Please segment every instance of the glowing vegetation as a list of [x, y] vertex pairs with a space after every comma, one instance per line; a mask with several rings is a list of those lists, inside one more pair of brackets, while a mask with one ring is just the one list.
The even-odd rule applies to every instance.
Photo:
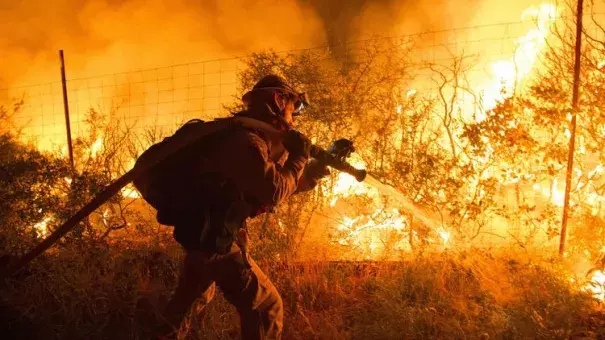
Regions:
[[[591, 37], [583, 53], [580, 123], [571, 197], [572, 209], [568, 251], [563, 258], [555, 257], [561, 219], [571, 93], [570, 35], [565, 18], [555, 7], [545, 4], [524, 11], [521, 18], [537, 25], [515, 38], [516, 51], [489, 64], [489, 72], [470, 82], [475, 56], [460, 54], [443, 61], [419, 61], [414, 54], [414, 39], [378, 39], [348, 44], [335, 49], [314, 49], [289, 53], [261, 52], [248, 56], [236, 84], [242, 92], [269, 71], [282, 74], [310, 93], [313, 104], [295, 125], [322, 147], [343, 136], [354, 141], [357, 151], [350, 160], [353, 165], [366, 168], [370, 174], [363, 184], [335, 170], [315, 191], [293, 197], [274, 212], [255, 218], [249, 225], [252, 254], [272, 278], [286, 302], [286, 339], [381, 338], [605, 338], [605, 210], [605, 119], [602, 92], [605, 87], [605, 33]], [[12, 331], [34, 331], [37, 338], [147, 338], [175, 283], [181, 253], [171, 237], [172, 229], [156, 224], [154, 213], [130, 185], [78, 226], [75, 231], [18, 276], [6, 282], [0, 297], [17, 311], [2, 317], [23, 316]], [[19, 138], [9, 116], [20, 111], [22, 101], [10, 110], [0, 106], [0, 248], [3, 254], [20, 255], [46, 235], [103, 187], [132, 167], [139, 152], [172, 131], [161, 131], [157, 126], [136, 134], [114, 111], [89, 110], [86, 135], [75, 139], [75, 169], [68, 165], [61, 150], [46, 154]], [[183, 338], [236, 338], [236, 318], [223, 299], [208, 308], [195, 310], [181, 332]]]

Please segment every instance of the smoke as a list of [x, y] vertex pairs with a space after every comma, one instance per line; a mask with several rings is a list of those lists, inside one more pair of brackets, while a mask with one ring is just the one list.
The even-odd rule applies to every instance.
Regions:
[[172, 1], [152, 0], [98, 0], [83, 2], [76, 0], [32, 0], [25, 2], [17, 1], [3, 2], [0, 6], [0, 29], [3, 33], [0, 43], [2, 62], [0, 66], [0, 86], [38, 83], [58, 80], [58, 49], [65, 49], [70, 78], [146, 68], [170, 64], [227, 57], [267, 48], [288, 49], [316, 44], [325, 40], [320, 23], [309, 7], [288, 1], [264, 0], [229, 1], [221, 0], [197, 1], [176, 0]]
[[206, 0], [202, 1], [168, 0], [31, 0], [27, 1], [4, 1], [0, 3], [0, 29], [3, 33], [0, 39], [0, 88], [58, 81], [58, 49], [65, 49], [68, 68], [68, 78], [73, 78], [140, 69], [179, 63], [229, 57], [266, 49], [285, 50], [342, 42], [376, 35], [394, 35], [519, 19], [520, 10], [540, 2], [524, 0], [503, 3], [499, 1], [447, 0], [428, 1], [400, 0], [353, 0], [345, 2], [337, 0]]
[[[310, 6], [314, 9], [321, 20], [329, 43], [338, 44], [352, 40], [370, 38], [374, 36], [387, 36], [412, 34], [429, 31], [434, 31], [518, 21], [523, 10], [552, 0], [515, 0], [506, 2], [495, 0], [390, 0], [348, 0], [345, 7], [341, 1], [309, 0], [298, 0], [302, 3]], [[467, 37], [456, 37], [461, 40]]]
[[470, 9], [461, 14], [449, 7], [455, 2], [461, 2], [450, 0], [422, 1], [406, 0], [377, 0], [373, 1], [359, 0], [347, 1], [347, 6], [343, 8], [341, 3], [337, 1], [321, 1], [317, 0], [313, 5], [323, 22], [330, 44], [337, 44], [347, 41], [375, 36], [396, 35], [406, 34], [457, 26], [456, 17], [467, 19], [473, 15], [472, 8], [476, 7], [476, 1], [465, 1], [470, 3]]

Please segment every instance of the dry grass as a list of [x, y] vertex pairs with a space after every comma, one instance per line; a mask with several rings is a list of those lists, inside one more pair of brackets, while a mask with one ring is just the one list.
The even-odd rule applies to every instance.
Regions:
[[[592, 298], [572, 288], [566, 275], [556, 264], [542, 260], [535, 262], [509, 255], [495, 256], [484, 251], [426, 255], [399, 262], [335, 263], [261, 263], [280, 290], [286, 306], [285, 339], [488, 339], [525, 339], [532, 338], [553, 339], [586, 336], [593, 339], [605, 337], [605, 316]], [[13, 332], [22, 331], [25, 324], [30, 336], [41, 339], [147, 339], [156, 315], [165, 303], [175, 282], [180, 254], [176, 249], [127, 248], [122, 245], [119, 250], [114, 247], [99, 249], [73, 249], [47, 256], [34, 264], [26, 274], [6, 285], [2, 291], [4, 302], [28, 317], [13, 326]], [[182, 329], [183, 339], [229, 339], [238, 337], [237, 317], [233, 308], [219, 296], [203, 313], [198, 306]], [[14, 313], [2, 317], [16, 319]]]

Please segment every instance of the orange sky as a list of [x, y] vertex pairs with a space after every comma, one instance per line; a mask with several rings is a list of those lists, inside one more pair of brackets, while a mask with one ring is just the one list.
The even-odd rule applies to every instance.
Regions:
[[4, 33], [0, 39], [0, 88], [49, 82], [58, 80], [58, 49], [65, 49], [68, 66], [68, 78], [74, 78], [240, 55], [269, 48], [280, 50], [302, 48], [375, 35], [395, 35], [422, 31], [517, 21], [522, 10], [541, 1], [524, 0], [506, 1], [491, 0], [479, 1], [468, 0], [406, 1], [384, 0], [367, 1], [359, 0], [350, 1], [348, 7], [343, 8], [341, 1], [300, 0], [296, 1], [259, 0], [226, 1], [146, 0], [31, 0], [27, 1], [4, 1], [0, 6], [0, 30]]

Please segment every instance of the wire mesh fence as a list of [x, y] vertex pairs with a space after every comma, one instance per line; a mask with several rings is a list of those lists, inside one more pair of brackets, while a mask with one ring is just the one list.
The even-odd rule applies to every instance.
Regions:
[[[242, 61], [238, 58], [192, 63], [181, 65], [173, 65], [145, 70], [119, 73], [75, 79], [68, 79], [67, 84], [71, 126], [73, 136], [77, 137], [85, 133], [87, 113], [92, 109], [105, 114], [110, 113], [119, 118], [125, 123], [139, 129], [151, 126], [174, 128], [180, 123], [195, 117], [211, 117], [220, 115], [222, 105], [230, 101], [236, 92], [236, 77], [238, 66]], [[66, 143], [66, 132], [61, 83], [58, 81], [45, 84], [12, 88], [1, 90], [0, 96], [6, 105], [22, 101], [22, 105], [14, 118], [16, 125], [22, 127], [24, 137], [34, 139], [37, 145], [44, 149], [55, 147]]]
[[[73, 137], [77, 137], [85, 133], [87, 113], [92, 109], [105, 113], [112, 112], [128, 124], [140, 129], [150, 126], [174, 128], [179, 124], [192, 118], [206, 118], [224, 115], [223, 106], [237, 99], [237, 75], [245, 66], [243, 57], [164, 66], [151, 69], [100, 75], [74, 79], [69, 79], [69, 54], [67, 54], [67, 85]], [[352, 53], [360, 47], [379, 40], [400, 41], [411, 50], [408, 55], [418, 64], [427, 63], [447, 65], [457, 57], [464, 55], [468, 57], [470, 66], [466, 71], [466, 77], [479, 94], [499, 93], [501, 71], [494, 68], [504, 62], [504, 68], [521, 63], [533, 66], [536, 57], [535, 50], [542, 44], [540, 32], [545, 29], [538, 20], [518, 22], [430, 32], [394, 37], [374, 38], [349, 42], [340, 46], [327, 46], [295, 51], [285, 51], [280, 53], [298, 53], [314, 50], [331, 50], [330, 57], [337, 61], [346, 56], [339, 49]], [[48, 83], [0, 89], [0, 105], [10, 106], [17, 102], [23, 101], [21, 107], [14, 119], [16, 124], [22, 128], [23, 137], [34, 140], [39, 147], [46, 149], [64, 146], [66, 142], [66, 133], [60, 77], [57, 71], [57, 79], [49, 79]], [[419, 67], [414, 79], [415, 89], [430, 94], [436, 88], [431, 72]], [[527, 48], [528, 43], [533, 49]]]

